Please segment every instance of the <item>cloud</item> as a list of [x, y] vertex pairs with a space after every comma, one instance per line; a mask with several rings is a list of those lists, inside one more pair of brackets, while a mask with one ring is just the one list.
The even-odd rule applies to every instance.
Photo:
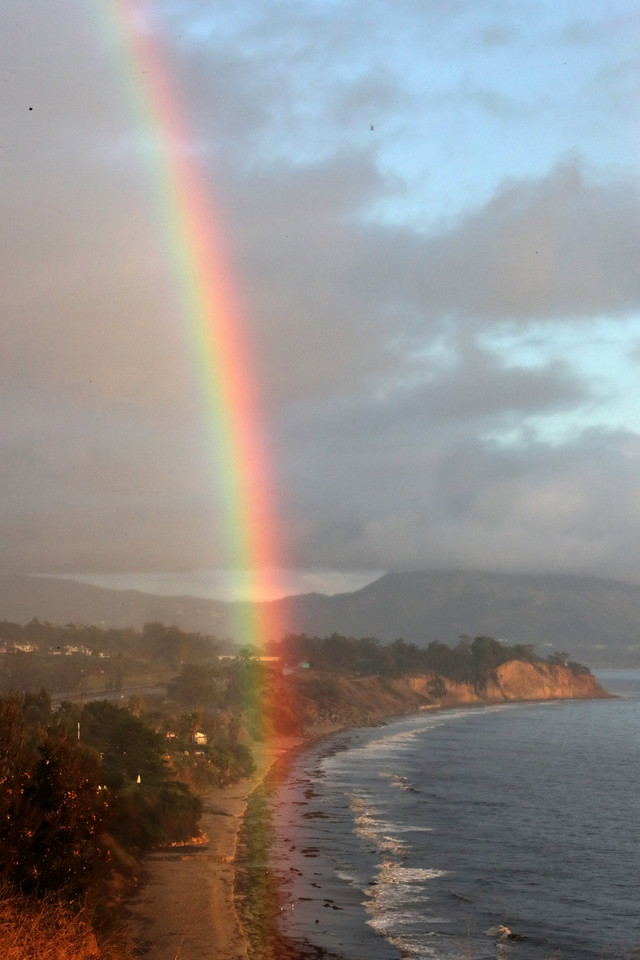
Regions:
[[398, 296], [411, 289], [416, 307], [422, 308], [428, 316], [449, 315], [466, 320], [490, 322], [497, 321], [578, 320], [603, 314], [630, 313], [640, 305], [640, 283], [635, 265], [635, 254], [640, 236], [640, 206], [637, 191], [630, 183], [600, 183], [589, 181], [574, 162], [560, 165], [543, 178], [504, 184], [484, 207], [470, 213], [449, 231], [414, 242], [408, 263], [393, 257], [392, 243], [386, 244], [388, 269], [386, 275], [392, 284], [394, 275], [404, 282]]
[[[306, 506], [305, 515], [315, 517], [314, 525], [302, 531], [307, 539], [303, 555], [315, 555], [317, 562], [338, 557], [346, 568], [375, 560], [383, 569], [440, 568], [472, 568], [519, 571], [552, 570], [592, 572], [608, 571], [610, 575], [634, 578], [640, 573], [635, 544], [640, 530], [640, 502], [637, 485], [639, 447], [637, 436], [594, 432], [577, 436], [574, 443], [560, 448], [534, 441], [518, 447], [493, 447], [468, 437], [451, 444], [424, 443], [422, 463], [414, 451], [411, 463], [390, 463], [388, 481], [395, 480], [395, 497], [380, 495], [380, 476], [366, 472], [367, 463], [347, 499], [337, 500], [329, 512], [316, 503]], [[616, 471], [616, 499], [611, 498], [611, 469]]]
[[[594, 455], [595, 440], [587, 432], [559, 448], [540, 439], [539, 419], [578, 409], [593, 400], [593, 387], [563, 363], [553, 362], [534, 368], [515, 365], [471, 342], [461, 341], [445, 361], [424, 362], [412, 384], [406, 380], [383, 396], [320, 407], [315, 418], [306, 410], [292, 423], [285, 447], [299, 451], [295, 461], [281, 470], [280, 487], [286, 491], [285, 508], [295, 533], [299, 557], [312, 556], [319, 566], [333, 554], [346, 567], [404, 568], [426, 566], [482, 566], [481, 553], [494, 564], [500, 554], [523, 569], [538, 562], [538, 552], [545, 543], [539, 518], [532, 506], [535, 489], [548, 487], [548, 522], [545, 535], [553, 541], [567, 535], [562, 525], [552, 532], [555, 521], [564, 520], [565, 500], [562, 490], [571, 490], [584, 509], [581, 520], [602, 508], [606, 490], [590, 491], [581, 487], [582, 462]], [[615, 438], [601, 436], [597, 441], [615, 447]], [[524, 549], [527, 536], [533, 545]]]
[[[625, 114], [636, 65], [626, 53], [606, 59], [590, 24], [546, 17], [532, 40], [519, 13], [506, 18], [503, 3], [407, 3], [248, 3], [231, 6], [178, 2], [158, 6], [165, 19], [147, 26], [184, 103], [185, 151], [202, 174], [203, 198], [212, 199], [251, 342], [293, 561], [303, 567], [357, 570], [421, 566], [584, 567], [636, 571], [638, 533], [636, 435], [604, 427], [602, 409], [615, 393], [617, 369], [585, 367], [577, 353], [595, 323], [632, 324], [640, 307], [640, 206], [634, 172], [620, 153], [593, 155], [608, 136], [558, 137], [547, 119], [565, 130], [590, 129], [592, 107], [611, 104], [614, 120]], [[178, 304], [173, 230], [168, 231], [143, 129], [149, 109], [133, 114], [133, 98], [144, 87], [140, 61], [123, 53], [103, 24], [41, 2], [9, 1], [3, 12], [6, 64], [1, 75], [3, 182], [0, 385], [3, 520], [0, 559], [2, 566], [51, 572], [196, 569], [224, 565], [224, 505], [218, 477], [225, 464], [212, 443], [189, 325]], [[540, 38], [552, 36], [591, 58], [570, 90], [592, 90], [596, 100], [571, 115], [561, 89], [549, 91]], [[522, 55], [524, 67], [514, 87], [511, 59]], [[629, 342], [628, 363], [637, 361], [638, 347]]]
[[577, 164], [561, 164], [544, 177], [503, 184], [487, 204], [469, 212], [453, 226], [422, 233], [412, 222], [400, 228], [368, 221], [367, 210], [376, 197], [391, 196], [398, 185], [383, 178], [370, 155], [351, 154], [312, 164], [282, 168], [231, 184], [226, 191], [235, 241], [235, 254], [250, 316], [264, 362], [263, 375], [270, 395], [286, 403], [331, 394], [345, 395], [414, 375], [412, 358], [457, 329], [480, 332], [508, 324], [516, 328], [536, 324], [584, 326], [599, 316], [630, 317], [640, 305], [640, 283], [635, 263], [640, 241], [640, 207], [635, 186], [624, 182], [600, 182], [585, 175]]

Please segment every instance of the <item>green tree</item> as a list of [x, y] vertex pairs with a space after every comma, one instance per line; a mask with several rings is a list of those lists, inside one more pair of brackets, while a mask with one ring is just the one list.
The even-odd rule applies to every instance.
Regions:
[[547, 657], [547, 661], [549, 664], [554, 665], [566, 666], [569, 660], [569, 654], [563, 651], [557, 651]]
[[24, 715], [27, 723], [31, 725], [37, 725], [45, 729], [51, 722], [51, 698], [49, 693], [45, 688], [41, 688], [40, 693], [26, 693], [23, 700], [22, 709]]
[[484, 680], [489, 671], [496, 668], [508, 658], [510, 654], [505, 654], [505, 648], [496, 640], [492, 637], [488, 636], [479, 636], [474, 638], [471, 644], [471, 658], [473, 665], [474, 680]]
[[523, 643], [519, 643], [505, 649], [509, 650], [510, 658], [532, 663], [539, 661], [540, 658], [535, 654], [533, 645]]
[[221, 700], [224, 695], [224, 687], [218, 667], [213, 665], [192, 664], [183, 664], [180, 674], [172, 680], [168, 687], [169, 696], [177, 701], [183, 708], [200, 710], [212, 706]]

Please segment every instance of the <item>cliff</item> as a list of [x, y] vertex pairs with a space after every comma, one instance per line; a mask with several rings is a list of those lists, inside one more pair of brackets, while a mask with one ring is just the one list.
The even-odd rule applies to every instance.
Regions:
[[[575, 675], [569, 668], [545, 663], [534, 663], [512, 660], [489, 672], [484, 688], [478, 689], [468, 683], [460, 683], [444, 680], [445, 690], [439, 698], [439, 705], [448, 706], [515, 701], [528, 701], [562, 699], [602, 699], [610, 696], [600, 685], [592, 674], [587, 673]], [[428, 690], [430, 680], [422, 688]]]
[[590, 673], [575, 675], [568, 667], [520, 661], [509, 661], [489, 673], [484, 687], [480, 690], [469, 683], [459, 683], [431, 674], [393, 679], [377, 677], [350, 677], [333, 674], [311, 674], [294, 678], [288, 706], [309, 733], [322, 727], [361, 725], [378, 722], [392, 715], [407, 714], [427, 709], [448, 708], [460, 705], [480, 705], [489, 703], [565, 699], [604, 699], [610, 696]]
[[590, 672], [576, 675], [566, 667], [544, 663], [530, 663], [519, 661], [509, 661], [492, 672], [488, 681], [485, 695], [488, 700], [588, 699], [609, 697]]

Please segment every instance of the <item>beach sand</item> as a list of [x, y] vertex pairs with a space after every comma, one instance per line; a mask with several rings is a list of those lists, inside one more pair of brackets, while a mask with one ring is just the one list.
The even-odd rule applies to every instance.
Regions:
[[[250, 947], [251, 932], [241, 923], [234, 894], [234, 882], [239, 834], [250, 794], [259, 787], [274, 763], [305, 743], [301, 738], [282, 738], [270, 742], [260, 753], [257, 772], [253, 779], [227, 788], [208, 791], [203, 797], [203, 812], [200, 827], [206, 839], [202, 844], [158, 849], [145, 858], [146, 880], [136, 896], [127, 903], [127, 928], [135, 943], [137, 955], [147, 960], [255, 960], [255, 950]], [[299, 957], [299, 953], [289, 951], [282, 942], [278, 947], [280, 959]], [[255, 923], [263, 923], [265, 917], [255, 917]]]

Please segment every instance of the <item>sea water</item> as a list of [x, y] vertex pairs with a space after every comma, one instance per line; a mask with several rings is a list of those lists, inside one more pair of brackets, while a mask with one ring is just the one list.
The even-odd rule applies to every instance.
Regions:
[[507, 705], [424, 713], [381, 726], [342, 733], [298, 758], [275, 804], [274, 865], [283, 881], [287, 903], [282, 913], [283, 930], [294, 939], [303, 940], [350, 960], [391, 960], [398, 957], [521, 960], [598, 960], [640, 957], [640, 671], [602, 671], [598, 679], [620, 699]]

